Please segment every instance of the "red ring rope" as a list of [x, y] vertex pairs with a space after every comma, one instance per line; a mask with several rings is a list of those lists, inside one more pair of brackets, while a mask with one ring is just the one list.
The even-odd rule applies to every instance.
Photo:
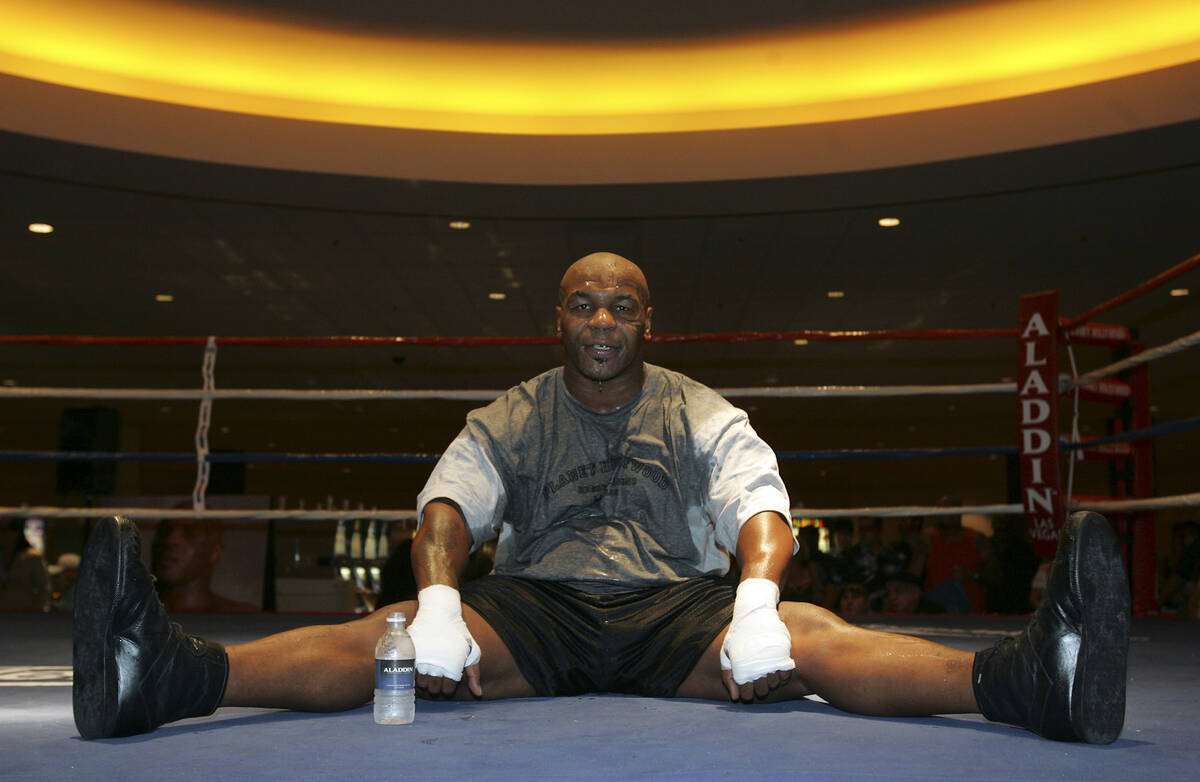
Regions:
[[1061, 326], [1061, 330], [1066, 331], [1079, 325], [1098, 314], [1104, 312], [1152, 290], [1179, 276], [1200, 266], [1200, 253], [1151, 279], [1108, 301], [1098, 305], [1078, 316], [1065, 322]]
[[[679, 343], [688, 342], [721, 343], [800, 340], [819, 341], [880, 340], [892, 339], [933, 340], [1008, 338], [1017, 336], [1017, 329], [928, 329], [924, 330], [834, 331], [809, 330], [776, 332], [741, 332], [655, 335], [650, 341], [660, 343]], [[383, 345], [437, 346], [442, 347], [480, 347], [550, 345], [560, 344], [560, 338], [547, 336], [503, 337], [472, 336], [468, 337], [440, 336], [385, 337], [377, 336], [273, 337], [232, 337], [217, 337], [217, 342], [226, 346], [295, 347], [345, 347]], [[0, 344], [184, 346], [201, 346], [206, 344], [208, 337], [171, 336], [149, 337], [70, 335], [0, 335]], [[1060, 331], [1068, 331], [1086, 322], [1091, 318], [1154, 289], [1200, 265], [1200, 253], [1132, 289], [1073, 318], [1060, 322]]]
[[[231, 337], [216, 337], [218, 343], [225, 346], [294, 347], [342, 347], [388, 345], [400, 346], [485, 347], [526, 345], [558, 345], [562, 338], [550, 336], [487, 337], [483, 336], [424, 336], [402, 337], [360, 336], [293, 337]], [[890, 339], [975, 339], [1017, 336], [1017, 329], [994, 329], [960, 330], [939, 330], [823, 331], [814, 330], [775, 332], [745, 332], [654, 335], [649, 341], [659, 343], [784, 341], [802, 339], [813, 341]], [[0, 335], [0, 344], [171, 346], [204, 346], [207, 337], [173, 336], [144, 337], [126, 336], [59, 335]]]

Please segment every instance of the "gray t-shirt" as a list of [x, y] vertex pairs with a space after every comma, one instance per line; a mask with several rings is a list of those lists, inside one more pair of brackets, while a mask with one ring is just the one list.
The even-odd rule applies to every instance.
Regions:
[[647, 364], [645, 386], [636, 401], [606, 415], [588, 409], [567, 393], [560, 366], [515, 387], [487, 407], [470, 412], [464, 429], [445, 452], [418, 498], [418, 509], [437, 498], [451, 499], [461, 508], [477, 546], [498, 534], [495, 573], [562, 582], [591, 591], [614, 592], [727, 572], [741, 526], [756, 513], [775, 510], [788, 519], [790, 505], [772, 449], [752, 430], [745, 413], [708, 388], [679, 373]]

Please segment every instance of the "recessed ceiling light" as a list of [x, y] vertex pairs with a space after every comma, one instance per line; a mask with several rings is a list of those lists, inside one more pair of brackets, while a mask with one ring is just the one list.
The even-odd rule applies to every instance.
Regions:
[[827, 291], [827, 297], [831, 299], [839, 299], [845, 297], [845, 293], [842, 291]]
[[507, 294], [502, 292], [492, 292], [488, 294], [488, 299], [495, 301], [501, 301], [507, 299]]
[[878, 219], [878, 225], [882, 227], [895, 227], [900, 225], [900, 221], [899, 218], [893, 217], [886, 217]]
[[1177, 288], [1170, 291], [1170, 296], [1175, 297], [1181, 297], [1188, 296], [1190, 292], [1188, 288]]
[[169, 303], [174, 301], [174, 296], [171, 294], [158, 294], [154, 297], [156, 302], [165, 303]]
[[28, 230], [33, 233], [42, 234], [48, 234], [54, 232], [54, 227], [46, 223], [36, 222], [28, 225]]
[[793, 344], [797, 346], [803, 346], [808, 344], [808, 340], [804, 339], [793, 339]]
[[451, 229], [458, 230], [465, 230], [470, 228], [471, 224], [470, 222], [463, 220], [456, 220], [452, 221], [448, 224]]

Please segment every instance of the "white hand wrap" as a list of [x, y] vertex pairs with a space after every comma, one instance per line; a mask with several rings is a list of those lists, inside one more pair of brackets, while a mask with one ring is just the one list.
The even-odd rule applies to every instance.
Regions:
[[788, 629], [779, 616], [777, 607], [780, 594], [778, 586], [770, 579], [752, 578], [741, 581], [736, 593], [732, 620], [720, 653], [722, 669], [732, 670], [733, 681], [741, 686], [778, 671], [790, 671], [796, 667], [791, 655], [791, 637]]
[[431, 585], [418, 592], [418, 609], [416, 617], [409, 629], [415, 648], [416, 655], [415, 664], [418, 673], [460, 681], [465, 667], [480, 662], [480, 650], [462, 617], [461, 600], [458, 590], [445, 585]]

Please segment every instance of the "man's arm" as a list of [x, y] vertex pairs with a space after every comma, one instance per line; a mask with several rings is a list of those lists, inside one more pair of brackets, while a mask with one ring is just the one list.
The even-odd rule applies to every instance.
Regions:
[[737, 544], [736, 556], [741, 572], [741, 579], [752, 578], [767, 578], [780, 586], [794, 552], [794, 541], [789, 523], [774, 511], [766, 511], [757, 514], [747, 521], [739, 533]]
[[457, 506], [446, 500], [439, 499], [428, 502], [423, 511], [421, 524], [414, 538], [412, 550], [412, 563], [418, 590], [434, 584], [440, 584], [457, 588], [468, 561], [472, 538], [464, 518]]
[[[423, 605], [428, 605], [430, 596], [444, 597], [448, 595], [457, 602], [457, 589], [468, 562], [472, 537], [461, 511], [451, 502], [439, 499], [428, 502], [423, 509], [421, 525], [413, 541], [412, 560], [415, 579], [418, 587], [418, 620]], [[417, 686], [433, 695], [452, 695], [460, 682], [452, 678], [421, 673], [419, 664], [416, 679]], [[478, 661], [463, 668], [469, 689], [477, 698], [482, 695]], [[429, 587], [447, 587], [455, 591], [448, 594], [443, 588], [424, 592]], [[420, 636], [423, 628], [418, 628], [415, 620], [412, 629], [414, 634]], [[461, 623], [461, 603], [450, 608], [457, 611]]]
[[[794, 550], [794, 539], [787, 521], [775, 511], [764, 511], [756, 514], [743, 525], [738, 536], [736, 554], [743, 585], [749, 579], [763, 579], [775, 585], [774, 598], [778, 599], [778, 592]], [[793, 666], [782, 662], [785, 657], [790, 664], [790, 634], [786, 651], [779, 650], [781, 667], [740, 685], [735, 682], [732, 669], [723, 669], [722, 674], [732, 700], [750, 701], [757, 697], [763, 697], [789, 680]], [[766, 636], [763, 641], [779, 646], [783, 641], [780, 630], [787, 635], [786, 626], [778, 619], [777, 606], [772, 604], [756, 606], [759, 613], [775, 612], [774, 620], [767, 614], [765, 632], [773, 632], [775, 636]], [[747, 606], [745, 601], [750, 593], [757, 593], [761, 602], [762, 586], [772, 591], [760, 581], [751, 583], [746, 590], [739, 586], [739, 602], [735, 602], [735, 623], [741, 623], [742, 619], [740, 615]], [[755, 629], [751, 638], [764, 631]]]

